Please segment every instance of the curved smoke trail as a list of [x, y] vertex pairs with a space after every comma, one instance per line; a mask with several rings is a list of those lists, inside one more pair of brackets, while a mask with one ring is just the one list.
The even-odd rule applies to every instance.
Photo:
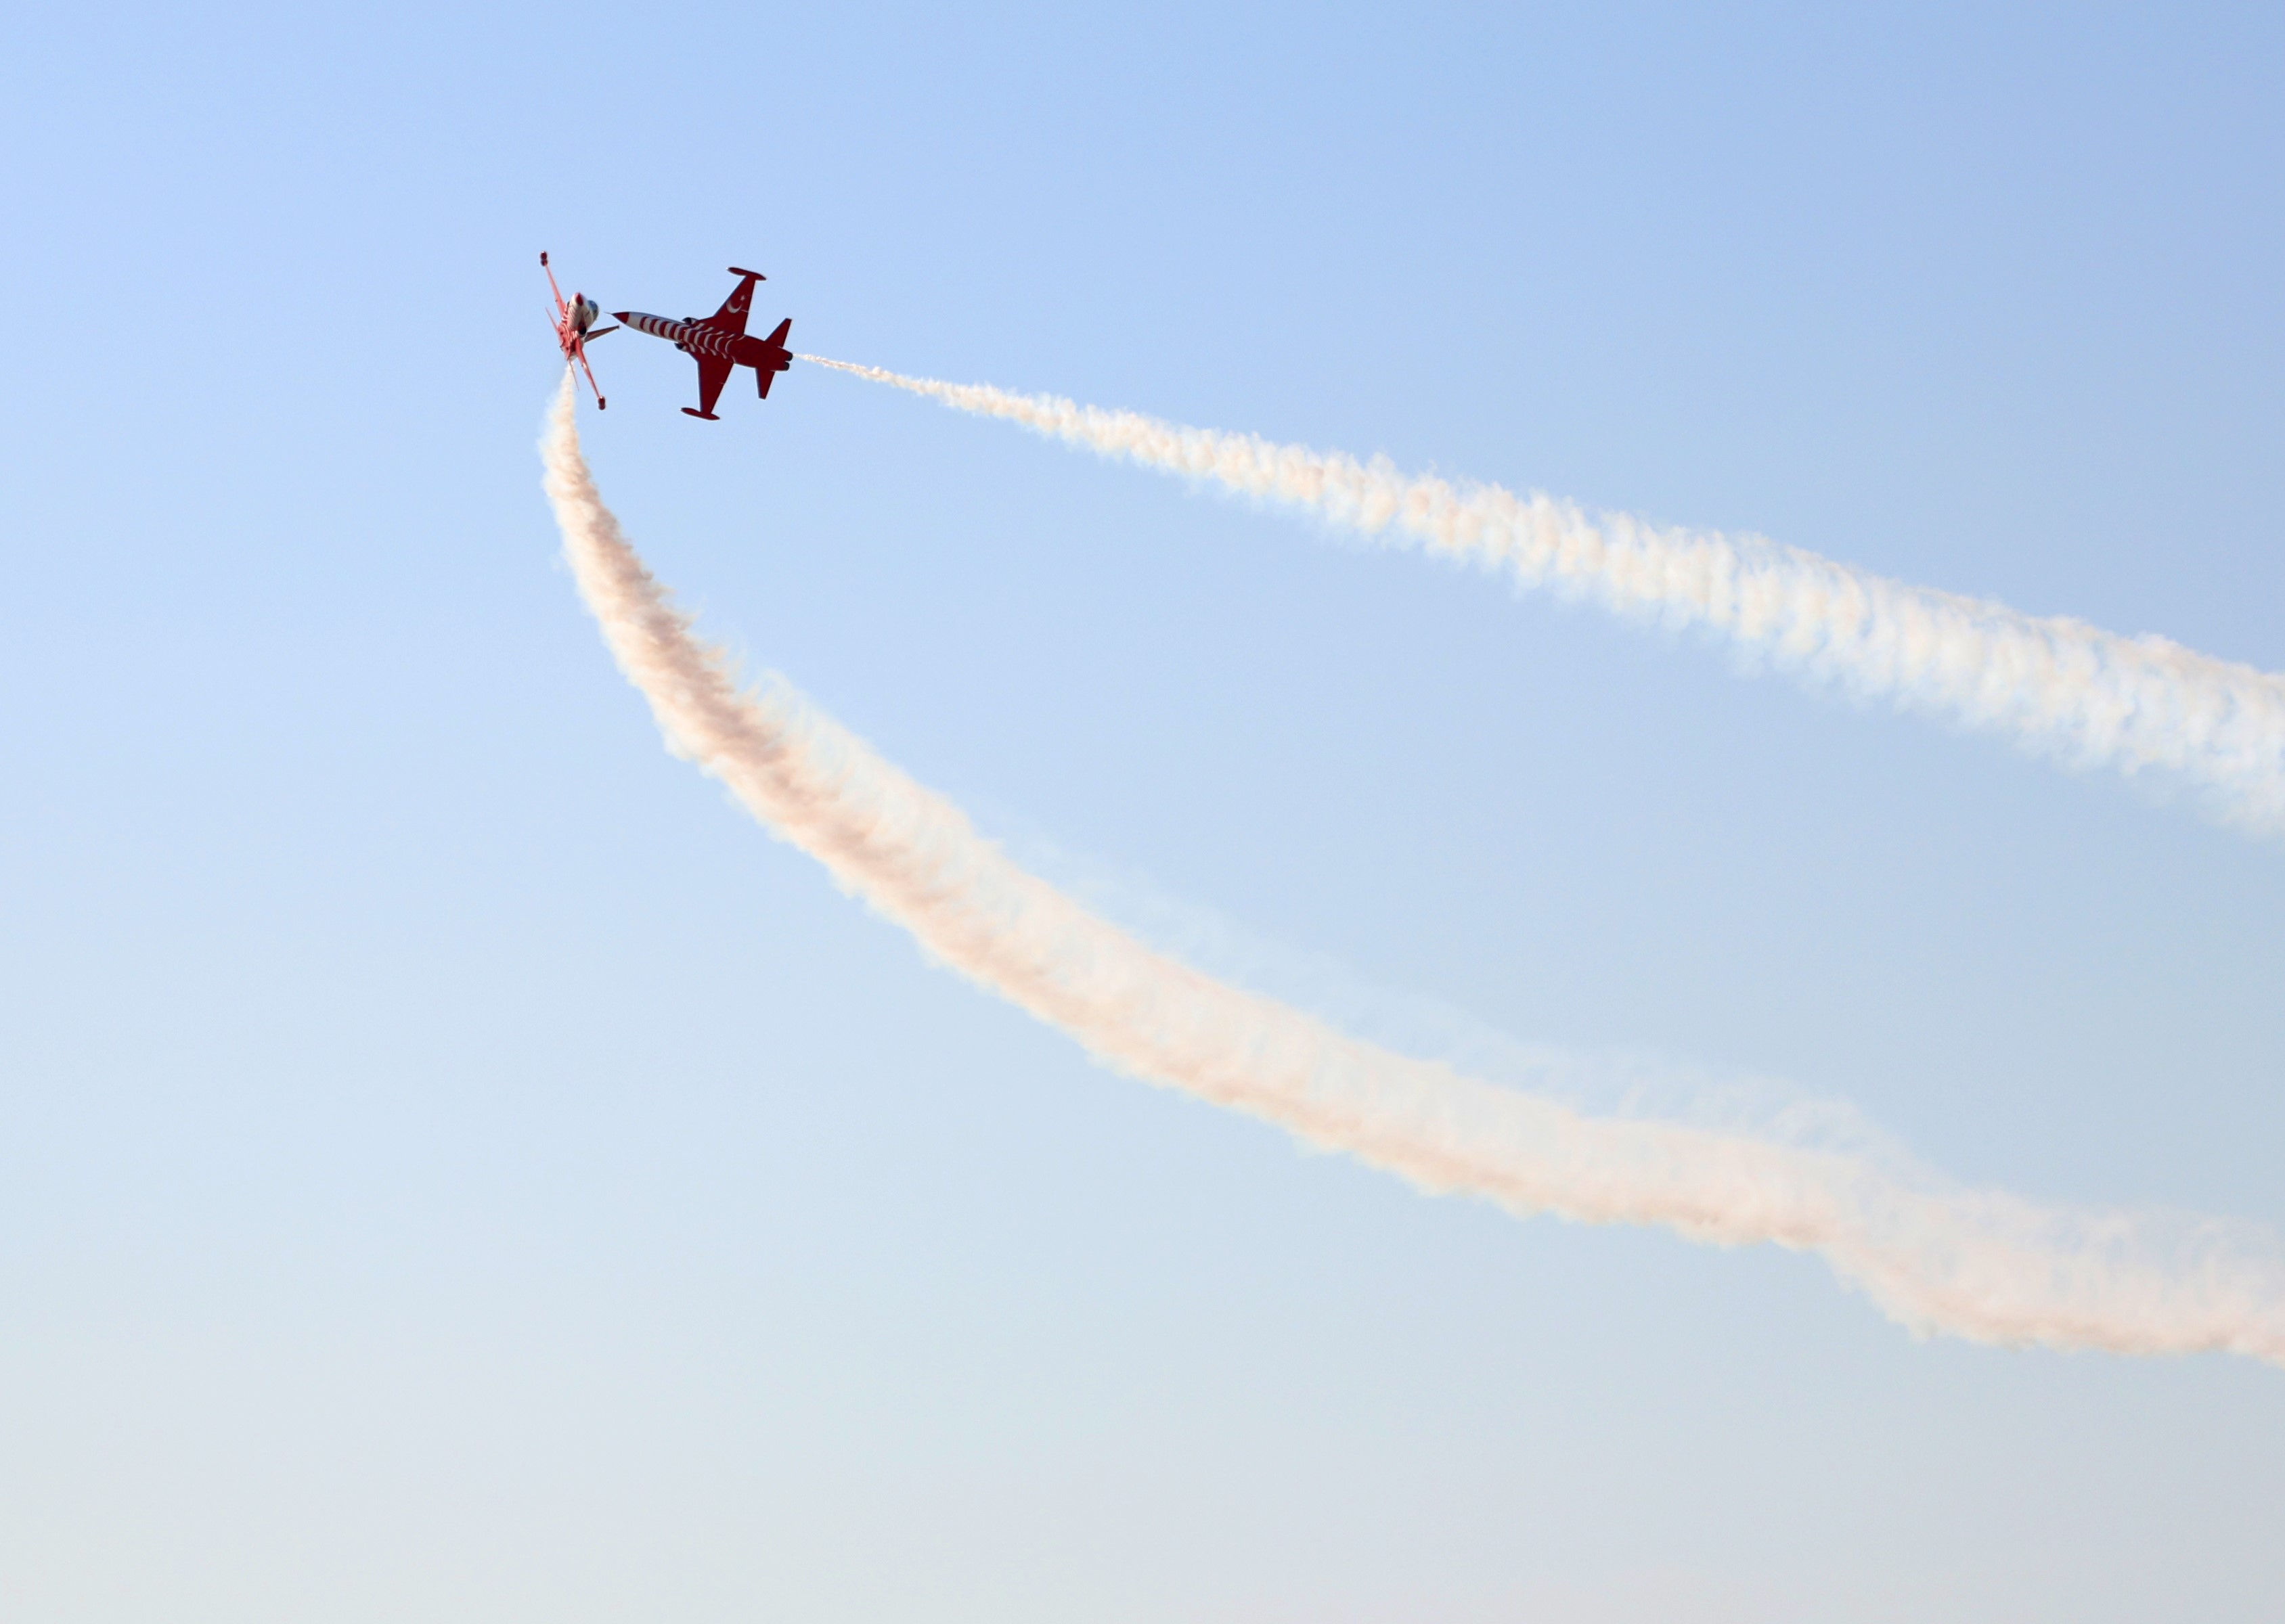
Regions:
[[798, 358], [929, 396], [962, 411], [1012, 420], [1045, 435], [1237, 492], [1305, 508], [1370, 537], [1404, 537], [1433, 552], [1510, 571], [1519, 581], [1589, 597], [1616, 611], [1705, 627], [1805, 674], [1994, 732], [2073, 765], [2173, 774], [2201, 787], [2223, 819], [2266, 834], [2285, 831], [2285, 677], [2198, 654], [2157, 636], [2126, 638], [2067, 617], [2030, 617], [1997, 603], [1907, 585], [1762, 538], [1660, 529], [1623, 514], [1595, 514], [1543, 494], [1402, 475], [1382, 458], [1361, 464], [1351, 457], [979, 385], [955, 385], [812, 356]]
[[542, 440], [547, 486], [577, 585], [620, 666], [647, 699], [671, 747], [722, 781], [768, 829], [821, 861], [837, 884], [910, 932], [931, 957], [1070, 1035], [1110, 1068], [1275, 1122], [1301, 1139], [1399, 1173], [1428, 1190], [1476, 1194], [1520, 1214], [1551, 1212], [1579, 1221], [1663, 1225], [1694, 1241], [1723, 1244], [1770, 1242], [1817, 1253], [1902, 1323], [1979, 1340], [2147, 1353], [2226, 1350], [2285, 1365], [2285, 1274], [2213, 1222], [2054, 1213], [1999, 1194], [1961, 1192], [1882, 1173], [1860, 1158], [1657, 1122], [1598, 1118], [1358, 1040], [1275, 1000], [1223, 984], [1143, 945], [1014, 863], [949, 803], [914, 782], [781, 682], [742, 693], [722, 652], [700, 640], [624, 537], [583, 463], [568, 381]]

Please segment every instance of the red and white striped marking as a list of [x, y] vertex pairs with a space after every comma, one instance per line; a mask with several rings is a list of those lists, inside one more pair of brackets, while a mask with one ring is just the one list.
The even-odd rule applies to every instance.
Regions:
[[733, 359], [736, 338], [702, 323], [670, 320], [643, 312], [622, 312], [618, 319], [637, 330], [669, 341], [690, 351], [725, 359]]

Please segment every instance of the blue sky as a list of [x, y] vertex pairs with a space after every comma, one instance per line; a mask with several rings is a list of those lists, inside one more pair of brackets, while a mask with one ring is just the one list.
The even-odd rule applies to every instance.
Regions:
[[[2250, 9], [1643, 7], [800, 12], [406, 7], [375, 15], [43, 8], [20, 12], [0, 75], [0, 291], [12, 317], [0, 473], [14, 589], [1, 597], [0, 999], [0, 1588], [24, 1618], [701, 1620], [2258, 1619], [2284, 1585], [2285, 1390], [2274, 1371], [2215, 1360], [2144, 1363], [1913, 1343], [1805, 1259], [1509, 1219], [1292, 1149], [1272, 1132], [1093, 1070], [1069, 1044], [939, 973], [661, 749], [556, 566], [531, 443], [556, 373], [536, 252], [611, 308], [711, 310], [734, 263], [768, 272], [755, 312], [821, 354], [1126, 406], [1779, 538], [1893, 575], [2285, 670], [2285, 564], [2270, 476], [2285, 411], [2278, 24]], [[611, 410], [587, 428], [604, 490], [709, 630], [794, 681], [1024, 853], [1221, 922], [1279, 991], [1428, 1000], [1524, 1040], [1665, 1055], [1849, 1101], [1947, 1173], [2062, 1203], [2180, 1205], [2285, 1228], [2285, 855], [2106, 778], [1733, 669], [1728, 657], [805, 368], [695, 424], [685, 359], [633, 335], [595, 347]]]

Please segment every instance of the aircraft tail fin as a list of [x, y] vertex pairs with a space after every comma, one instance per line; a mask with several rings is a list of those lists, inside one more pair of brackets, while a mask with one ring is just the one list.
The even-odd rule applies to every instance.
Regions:
[[789, 369], [790, 360], [785, 345], [792, 322], [789, 318], [780, 323], [764, 342], [777, 354], [766, 358], [765, 364], [756, 366], [759, 397], [767, 399], [771, 384], [777, 373]]

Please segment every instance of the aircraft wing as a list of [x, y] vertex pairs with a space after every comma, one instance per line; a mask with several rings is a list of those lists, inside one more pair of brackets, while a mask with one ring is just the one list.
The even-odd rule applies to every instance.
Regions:
[[711, 418], [714, 414], [715, 405], [734, 368], [734, 364], [730, 359], [702, 354], [695, 356], [698, 368], [700, 406], [695, 415]]
[[706, 325], [738, 336], [745, 334], [750, 302], [755, 285], [762, 278], [759, 274], [733, 267], [731, 271], [742, 279], [725, 302]]

